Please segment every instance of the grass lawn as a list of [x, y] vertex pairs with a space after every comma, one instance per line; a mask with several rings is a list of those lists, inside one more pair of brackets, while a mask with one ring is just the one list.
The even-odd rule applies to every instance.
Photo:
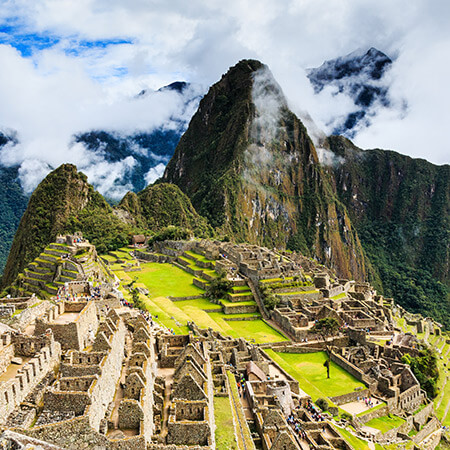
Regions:
[[336, 300], [346, 297], [348, 295], [344, 292], [341, 293], [331, 297], [331, 299]]
[[134, 272], [130, 273], [131, 278], [137, 277], [138, 281], [144, 283], [149, 290], [149, 294], [150, 298], [163, 297], [170, 297], [168, 296], [179, 297], [200, 295], [204, 292], [199, 288], [193, 285], [192, 280], [192, 275], [170, 264], [150, 263], [145, 263], [141, 264], [141, 272]]
[[[353, 435], [353, 434], [346, 430], [342, 428], [336, 428], [337, 430], [350, 445], [356, 450], [370, 450], [370, 448], [367, 442], [367, 441], [361, 439]], [[375, 446], [376, 450], [381, 450], [384, 448], [380, 445], [375, 443]]]
[[[143, 271], [126, 273], [122, 270], [116, 271], [117, 276], [126, 284], [131, 282], [135, 277], [137, 281], [136, 286], [146, 287], [149, 291], [149, 295], [142, 298], [151, 315], [158, 315], [157, 321], [169, 328], [173, 328], [176, 334], [184, 334], [188, 333], [187, 322], [192, 320], [201, 328], [211, 328], [233, 338], [243, 337], [249, 340], [254, 339], [256, 343], [277, 342], [286, 340], [282, 335], [260, 319], [252, 321], [225, 321], [224, 318], [237, 317], [249, 317], [256, 314], [226, 315], [220, 310], [220, 306], [210, 302], [204, 298], [172, 302], [168, 296], [179, 297], [201, 295], [204, 291], [192, 284], [193, 276], [179, 268], [169, 264], [145, 263], [141, 265]], [[217, 309], [217, 312], [206, 313], [204, 309]], [[129, 294], [123, 289], [124, 295], [129, 299]], [[177, 320], [181, 326], [176, 325]]]
[[397, 416], [392, 415], [390, 416], [385, 416], [373, 419], [367, 422], [365, 425], [380, 430], [383, 434], [390, 430], [398, 427], [405, 423], [404, 419]]
[[235, 438], [234, 433], [233, 416], [229, 397], [214, 397], [214, 409], [216, 428], [215, 432], [216, 448], [220, 450], [225, 450], [229, 449], [234, 450], [238, 449]]
[[197, 298], [199, 299], [187, 300], [173, 302], [177, 307], [183, 309], [188, 306], [192, 306], [203, 310], [208, 309], [217, 309], [221, 310], [221, 306], [211, 302], [206, 298]]
[[250, 341], [254, 339], [256, 343], [279, 342], [288, 340], [287, 339], [265, 322], [262, 320], [256, 320], [252, 321], [231, 321], [225, 322], [237, 333], [237, 337], [242, 337]]
[[272, 350], [265, 350], [281, 367], [299, 381], [300, 388], [306, 392], [315, 401], [320, 397], [324, 398], [338, 396], [352, 392], [358, 387], [365, 388], [364, 384], [333, 362], [330, 363], [330, 379], [327, 379], [326, 369], [323, 365], [326, 359], [326, 352], [320, 352], [303, 354], [279, 353]]

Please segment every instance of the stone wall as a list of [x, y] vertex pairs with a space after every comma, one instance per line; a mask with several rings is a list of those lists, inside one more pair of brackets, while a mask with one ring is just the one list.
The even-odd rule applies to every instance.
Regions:
[[419, 428], [425, 424], [429, 416], [433, 413], [434, 409], [434, 407], [433, 403], [430, 403], [430, 404], [426, 406], [420, 411], [413, 416], [413, 422], [416, 427]]
[[91, 426], [97, 431], [100, 425], [100, 421], [104, 418], [107, 407], [113, 399], [122, 368], [122, 363], [124, 355], [124, 350], [125, 334], [126, 330], [125, 325], [120, 318], [117, 323], [117, 330], [114, 334], [111, 340], [111, 350], [103, 361], [101, 368], [102, 372], [92, 390], [91, 397], [91, 404], [88, 410], [88, 414]]
[[88, 392], [78, 391], [58, 391], [56, 385], [54, 388], [45, 392], [44, 397], [45, 410], [67, 412], [72, 412], [77, 416], [84, 415], [86, 408], [90, 403], [90, 396]]
[[37, 336], [31, 336], [19, 334], [13, 334], [11, 337], [11, 341], [14, 345], [14, 352], [16, 356], [32, 357], [43, 348], [51, 344], [52, 340], [52, 337], [43, 335]]
[[16, 309], [15, 305], [11, 305], [5, 304], [7, 305], [0, 305], [0, 317], [3, 318], [10, 318], [14, 314]]
[[[49, 310], [45, 318], [36, 320], [35, 334], [43, 334], [49, 328], [52, 330], [56, 340], [60, 342], [63, 350], [68, 350], [72, 349], [81, 350], [87, 346], [90, 330], [95, 334], [98, 327], [98, 322], [95, 304], [92, 300], [88, 302], [65, 302]], [[66, 324], [52, 323], [62, 312], [79, 312], [79, 316], [72, 322]]]
[[89, 424], [89, 419], [86, 415], [76, 418], [52, 424], [38, 426], [28, 430], [23, 430], [23, 432], [32, 437], [43, 440], [70, 450], [78, 450], [103, 449], [112, 448], [106, 436], [94, 431]]
[[333, 397], [329, 397], [331, 401], [335, 404], [339, 406], [340, 405], [356, 401], [358, 397], [360, 398], [368, 396], [370, 392], [367, 388], [362, 390], [355, 391], [342, 395]]
[[170, 423], [169, 421], [168, 427], [167, 444], [186, 445], [199, 445], [203, 446], [208, 445], [211, 434], [208, 422], [201, 422], [197, 423], [191, 422], [182, 422]]
[[118, 412], [119, 416], [119, 420], [118, 425], [120, 429], [135, 429], [139, 430], [141, 421], [144, 419], [144, 412], [142, 406], [138, 400], [130, 399], [123, 399], [120, 403]]
[[0, 448], [5, 449], [13, 450], [14, 449], [28, 449], [51, 450], [61, 450], [60, 446], [55, 446], [40, 440], [34, 439], [28, 436], [14, 432], [10, 430], [6, 430], [0, 437]]
[[19, 405], [26, 397], [39, 383], [59, 362], [61, 353], [61, 348], [58, 342], [50, 339], [48, 345], [40, 350], [38, 354], [27, 362], [18, 372], [15, 377], [5, 382], [0, 385], [0, 422], [4, 422], [18, 404]]
[[22, 332], [30, 325], [34, 323], [36, 319], [46, 314], [49, 309], [54, 305], [48, 301], [43, 301], [32, 308], [24, 309], [21, 313], [14, 317], [11, 326], [21, 332]]
[[360, 381], [366, 384], [368, 383], [366, 375], [358, 368], [340, 355], [333, 352], [331, 352], [331, 360], [337, 364], [345, 370], [351, 374]]
[[370, 411], [370, 410], [365, 414], [359, 415], [357, 419], [363, 424], [364, 424], [373, 419], [376, 418], [382, 417], [388, 414], [389, 410], [388, 406], [387, 405], [383, 407], [375, 410], [376, 411]]
[[11, 360], [14, 356], [14, 346], [11, 342], [9, 335], [7, 335], [9, 340], [5, 340], [3, 344], [3, 340], [0, 340], [0, 375], [4, 372], [11, 362]]
[[409, 412], [416, 410], [422, 403], [423, 399], [423, 395], [420, 389], [420, 386], [417, 382], [417, 385], [413, 386], [399, 395], [398, 404], [399, 407]]

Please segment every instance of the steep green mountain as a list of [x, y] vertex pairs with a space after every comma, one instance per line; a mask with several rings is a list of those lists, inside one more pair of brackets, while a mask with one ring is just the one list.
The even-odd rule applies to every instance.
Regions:
[[124, 220], [129, 222], [142, 228], [154, 231], [159, 231], [170, 225], [186, 228], [191, 230], [197, 235], [211, 236], [212, 228], [208, 225], [206, 220], [195, 211], [190, 200], [176, 185], [164, 183], [151, 185], [137, 194], [133, 192], [128, 192], [115, 210], [116, 214]]
[[188, 195], [197, 211], [215, 227], [239, 241], [247, 241], [271, 247], [288, 247], [316, 257], [337, 269], [341, 276], [364, 277], [366, 272], [363, 252], [356, 234], [353, 229], [344, 205], [336, 199], [329, 177], [320, 166], [316, 151], [302, 123], [289, 109], [281, 89], [266, 66], [255, 60], [243, 60], [231, 69], [213, 86], [202, 100], [166, 169], [163, 180], [177, 185]]
[[[0, 170], [0, 273], [3, 271], [13, 239], [21, 218], [26, 208], [28, 200], [23, 191], [18, 180], [18, 173], [17, 168], [7, 168], [1, 167]], [[1, 138], [0, 141], [1, 146]]]
[[375, 270], [373, 282], [387, 295], [392, 296], [408, 309], [433, 316], [450, 327], [449, 269], [450, 237], [450, 165], [437, 166], [421, 159], [415, 159], [390, 151], [376, 149], [363, 151], [341, 136], [333, 136], [328, 139], [328, 146], [335, 156], [332, 172], [335, 178], [336, 190], [340, 200], [347, 206], [352, 222], [357, 230], [363, 246]]
[[98, 247], [99, 252], [115, 248], [128, 243], [131, 228], [118, 219], [113, 213], [112, 209], [98, 192], [88, 183], [85, 175], [77, 170], [75, 166], [70, 164], [64, 164], [49, 174], [37, 187], [30, 198], [27, 209], [23, 215], [13, 241], [4, 272], [2, 282], [3, 287], [11, 284], [24, 267], [38, 256], [48, 244], [54, 241], [59, 233], [70, 232], [81, 230], [88, 239]]

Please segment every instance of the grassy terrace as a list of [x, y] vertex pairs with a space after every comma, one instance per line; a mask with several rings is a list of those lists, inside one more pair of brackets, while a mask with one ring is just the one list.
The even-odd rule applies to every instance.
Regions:
[[[352, 447], [356, 450], [370, 450], [370, 448], [367, 442], [367, 441], [361, 439], [355, 436], [349, 431], [346, 430], [342, 428], [336, 428], [337, 430]], [[381, 450], [384, 448], [380, 445], [375, 443], [375, 449], [377, 450]]]
[[450, 426], [450, 380], [448, 380], [447, 368], [443, 365], [448, 362], [448, 358], [450, 350], [450, 345], [445, 342], [448, 337], [447, 335], [438, 336], [432, 335], [429, 340], [435, 347], [435, 348], [440, 350], [438, 361], [438, 363], [440, 374], [438, 381], [439, 394], [434, 400], [436, 415], [443, 424], [443, 425]]
[[234, 450], [238, 449], [234, 434], [233, 416], [229, 397], [214, 397], [214, 409], [216, 428], [215, 432], [216, 448], [220, 450], [225, 450], [229, 449]]
[[190, 256], [191, 256], [197, 260], [207, 263], [215, 263], [215, 261], [213, 260], [208, 259], [204, 256], [193, 252], [191, 251], [186, 251], [185, 253]]
[[321, 397], [323, 398], [337, 396], [353, 392], [357, 387], [365, 388], [365, 385], [333, 362], [330, 365], [330, 379], [327, 380], [326, 369], [323, 365], [326, 359], [325, 352], [310, 353], [304, 354], [283, 353], [275, 352], [272, 350], [265, 350], [269, 356], [273, 358], [283, 369], [299, 381], [300, 388], [310, 395], [314, 402]]
[[277, 295], [288, 296], [293, 296], [309, 294], [319, 293], [319, 291], [314, 289], [314, 290], [302, 291], [292, 292], [280, 293]]
[[[194, 321], [200, 328], [211, 328], [224, 334], [236, 338], [241, 337], [259, 343], [283, 341], [287, 339], [261, 319], [246, 321], [242, 320], [236, 321], [226, 321], [225, 318], [247, 318], [260, 315], [258, 313], [226, 315], [220, 310], [221, 306], [211, 302], [204, 298], [198, 298], [191, 300], [177, 301], [173, 302], [167, 297], [181, 297], [200, 296], [205, 292], [191, 283], [194, 276], [171, 264], [147, 263], [141, 263], [142, 270], [135, 272], [125, 272], [115, 265], [111, 266], [120, 279], [123, 285], [128, 284], [135, 278], [137, 286], [146, 287], [149, 291], [149, 295], [142, 298], [151, 315], [158, 315], [157, 321], [169, 328], [173, 328], [176, 334], [185, 334], [189, 331], [186, 325], [188, 321]], [[122, 290], [129, 300], [128, 292], [122, 289]], [[242, 304], [254, 304], [254, 302], [243, 302]], [[204, 310], [218, 310], [215, 312], [208, 312]], [[237, 306], [241, 303], [233, 303]]]
[[397, 428], [402, 425], [406, 421], [402, 418], [397, 416], [392, 415], [390, 416], [385, 416], [377, 418], [372, 419], [365, 424], [370, 427], [377, 429], [384, 433], [392, 429]]
[[343, 292], [339, 294], [331, 297], [331, 299], [336, 300], [346, 297], [348, 295], [344, 292]]

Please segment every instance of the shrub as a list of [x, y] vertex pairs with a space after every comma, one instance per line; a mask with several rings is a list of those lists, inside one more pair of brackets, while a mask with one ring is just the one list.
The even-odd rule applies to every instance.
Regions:
[[353, 419], [352, 415], [346, 412], [344, 412], [340, 415], [341, 419], [341, 420], [349, 422], [353, 420]]
[[223, 298], [226, 294], [233, 286], [233, 282], [227, 279], [226, 273], [227, 272], [223, 271], [219, 273], [217, 278], [213, 279], [209, 285], [207, 286], [206, 291], [204, 295], [211, 300], [217, 300]]
[[276, 307], [277, 307], [280, 302], [280, 298], [277, 296], [273, 294], [269, 294], [265, 296], [263, 301], [264, 305], [268, 310], [272, 310]]
[[164, 228], [151, 239], [151, 242], [170, 240], [182, 240], [191, 238], [192, 234], [191, 230], [181, 227], [173, 226], [169, 226]]
[[318, 398], [316, 402], [316, 404], [320, 409], [321, 407], [322, 411], [327, 411], [329, 407], [329, 405], [326, 399], [322, 398]]

